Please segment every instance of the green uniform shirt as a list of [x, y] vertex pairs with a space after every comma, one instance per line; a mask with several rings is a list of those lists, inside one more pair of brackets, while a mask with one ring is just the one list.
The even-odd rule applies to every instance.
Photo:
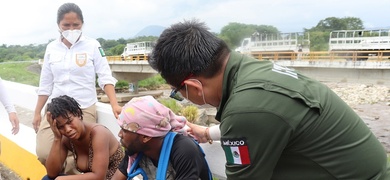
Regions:
[[306, 179], [310, 180], [331, 179], [386, 179], [387, 161], [386, 153], [383, 147], [358, 115], [328, 87], [295, 71], [268, 61], [261, 61], [236, 53], [232, 51], [224, 73], [222, 100], [215, 118], [221, 122], [221, 143], [226, 155], [226, 172], [228, 179], [247, 179], [251, 180], [278, 179], [286, 180], [291, 179]]

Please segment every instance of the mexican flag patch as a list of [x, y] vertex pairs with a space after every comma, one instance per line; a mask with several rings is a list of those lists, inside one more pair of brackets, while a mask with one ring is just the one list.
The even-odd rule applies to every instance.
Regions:
[[222, 146], [225, 152], [226, 160], [227, 160], [227, 164], [248, 165], [250, 164], [250, 159], [248, 147], [247, 143], [245, 138], [240, 138], [228, 139], [222, 138]]
[[100, 47], [98, 48], [100, 53], [102, 57], [105, 57], [105, 53], [103, 49], [103, 48]]

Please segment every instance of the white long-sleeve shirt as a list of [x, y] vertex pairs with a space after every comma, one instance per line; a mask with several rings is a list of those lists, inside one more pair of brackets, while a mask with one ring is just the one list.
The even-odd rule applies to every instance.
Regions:
[[0, 77], [0, 101], [3, 105], [5, 108], [7, 112], [7, 113], [16, 112], [16, 110], [13, 103], [12, 102], [10, 98], [6, 88], [4, 84], [2, 79]]
[[113, 76], [110, 68], [100, 44], [97, 40], [83, 36], [81, 36], [78, 42], [77, 42], [69, 49], [58, 39], [48, 44], [45, 54], [40, 79], [40, 83], [38, 91], [37, 90], [38, 95], [45, 95], [49, 96], [49, 100], [62, 95], [67, 95], [74, 98], [80, 105], [82, 109], [90, 106], [97, 102], [96, 85], [96, 73], [98, 77], [98, 85], [104, 90], [104, 85], [109, 84], [115, 85], [117, 81]]

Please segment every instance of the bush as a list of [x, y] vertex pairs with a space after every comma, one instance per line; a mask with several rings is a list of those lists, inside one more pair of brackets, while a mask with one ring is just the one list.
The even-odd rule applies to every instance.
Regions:
[[192, 122], [190, 123], [195, 123], [195, 122], [198, 118], [198, 109], [197, 107], [193, 105], [188, 105], [190, 106], [186, 106], [183, 110], [182, 108], [182, 115], [186, 117], [187, 121]]
[[160, 74], [157, 75], [143, 80], [142, 80], [138, 82], [138, 86], [141, 87], [146, 88], [152, 90], [159, 88], [161, 85], [166, 84], [166, 81], [162, 78]]
[[116, 88], [121, 89], [127, 89], [129, 85], [129, 83], [127, 81], [123, 80], [118, 80], [115, 86]]
[[178, 104], [176, 100], [172, 99], [159, 99], [158, 101], [162, 104], [169, 108], [170, 109], [176, 114], [179, 115], [181, 114], [182, 107], [179, 103]]

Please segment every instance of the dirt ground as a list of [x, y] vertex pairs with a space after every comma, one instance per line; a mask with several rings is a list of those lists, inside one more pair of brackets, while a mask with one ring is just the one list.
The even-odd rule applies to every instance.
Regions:
[[387, 104], [390, 102], [377, 102], [379, 103], [371, 104], [366, 104], [356, 105], [354, 108], [356, 111], [363, 119], [367, 125], [378, 139], [383, 145], [385, 148], [388, 154], [390, 154], [390, 106]]

